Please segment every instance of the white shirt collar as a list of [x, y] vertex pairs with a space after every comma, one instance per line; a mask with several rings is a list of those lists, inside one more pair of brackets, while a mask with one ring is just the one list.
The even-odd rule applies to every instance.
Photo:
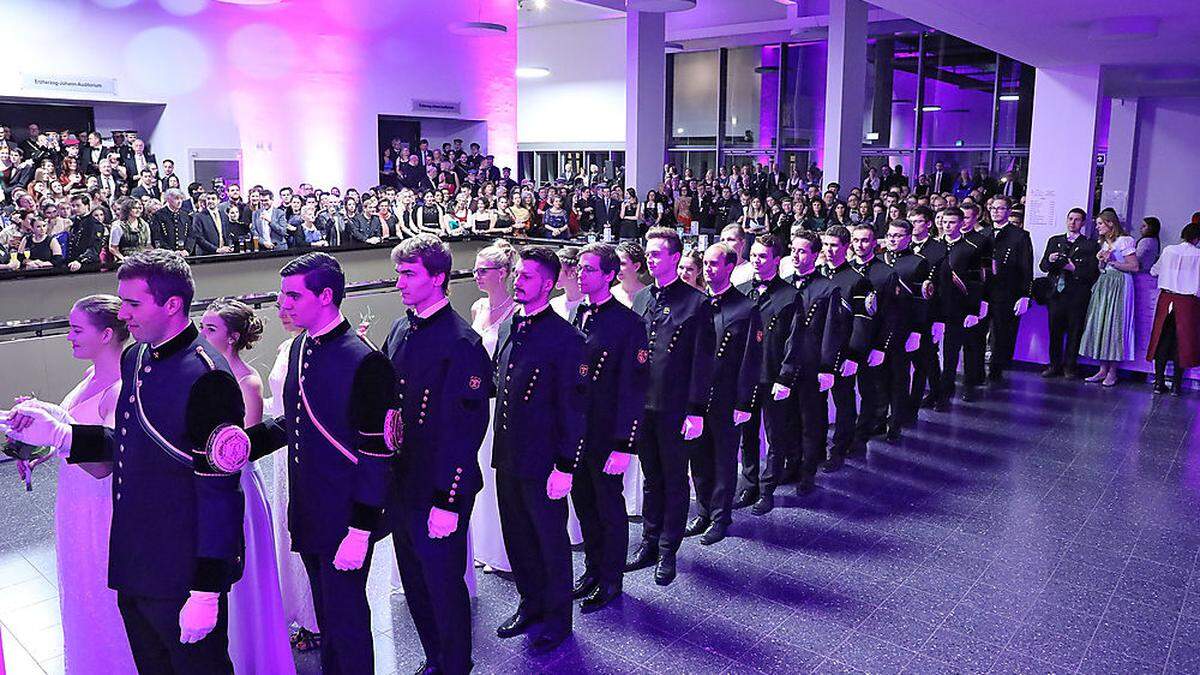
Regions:
[[444, 298], [423, 311], [417, 312], [417, 317], [424, 319], [428, 318], [450, 303], [448, 298]]
[[314, 331], [310, 331], [309, 335], [312, 337], [318, 337], [331, 331], [339, 325], [345, 320], [344, 316], [339, 311], [333, 320], [319, 329]]

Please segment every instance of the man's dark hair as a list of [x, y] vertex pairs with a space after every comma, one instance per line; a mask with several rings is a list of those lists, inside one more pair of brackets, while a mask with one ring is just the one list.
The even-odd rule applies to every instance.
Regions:
[[1181, 240], [1190, 244], [1196, 244], [1200, 239], [1200, 222], [1193, 221], [1184, 226], [1181, 232]]
[[391, 252], [392, 262], [397, 265], [401, 263], [420, 263], [431, 277], [440, 274], [444, 275], [442, 286], [443, 292], [448, 289], [452, 266], [452, 256], [449, 246], [434, 234], [423, 233], [405, 239], [395, 246]]
[[820, 252], [822, 245], [820, 236], [817, 232], [799, 227], [793, 229], [791, 236], [793, 244], [798, 240], [807, 241], [810, 245], [811, 252]]
[[757, 237], [755, 244], [760, 245], [768, 250], [777, 258], [782, 257], [786, 251], [786, 247], [780, 238], [773, 234], [767, 234]]
[[620, 267], [620, 261], [616, 247], [606, 243], [596, 242], [587, 245], [580, 250], [579, 254], [580, 258], [585, 254], [589, 254], [597, 256], [599, 260], [601, 273], [607, 276], [611, 274], [615, 276], [619, 271]]
[[911, 235], [912, 233], [912, 225], [907, 220], [901, 219], [897, 219], [889, 222], [889, 227], [895, 227], [903, 229], [905, 233]]
[[1087, 216], [1086, 211], [1079, 207], [1074, 207], [1068, 211], [1068, 215], [1074, 214], [1078, 214], [1086, 220]]
[[910, 217], [913, 215], [921, 215], [928, 223], [933, 224], [934, 216], [933, 210], [927, 206], [916, 206], [909, 213]]
[[535, 245], [522, 248], [518, 254], [521, 260], [533, 262], [539, 265], [548, 275], [551, 280], [557, 280], [561, 271], [561, 263], [554, 249], [548, 246]]
[[117, 273], [118, 280], [140, 279], [145, 282], [156, 304], [163, 306], [169, 298], [177, 296], [183, 301], [185, 313], [189, 308], [194, 296], [195, 289], [190, 267], [182, 255], [175, 251], [160, 249], [152, 249], [132, 254], [124, 259]]
[[964, 219], [964, 214], [962, 209], [958, 207], [949, 207], [942, 210], [942, 217], [954, 217], [960, 220]]
[[280, 277], [303, 275], [305, 287], [314, 294], [319, 294], [328, 287], [332, 292], [333, 305], [340, 306], [345, 294], [345, 276], [336, 258], [323, 252], [312, 252], [300, 256], [287, 263], [280, 271]]
[[844, 225], [834, 225], [827, 228], [824, 232], [824, 236], [828, 236], [836, 238], [843, 245], [848, 244], [850, 240], [850, 232]]
[[71, 195], [70, 201], [73, 203], [77, 201], [82, 203], [86, 206], [90, 206], [90, 198], [86, 192], [77, 192]]
[[1012, 203], [1009, 197], [1005, 195], [997, 195], [992, 198], [992, 202], [999, 201], [1003, 201], [1007, 207], [1011, 208]]
[[661, 226], [650, 227], [645, 236], [647, 242], [654, 239], [661, 239], [666, 241], [668, 250], [672, 254], [681, 254], [683, 250], [682, 242], [679, 234], [675, 229]]

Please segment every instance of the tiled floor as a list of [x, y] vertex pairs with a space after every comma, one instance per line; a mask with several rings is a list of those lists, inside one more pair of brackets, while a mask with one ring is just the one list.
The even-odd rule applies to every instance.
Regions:
[[[761, 519], [739, 510], [731, 539], [709, 549], [689, 539], [681, 553], [679, 579], [665, 590], [653, 585], [650, 570], [628, 575], [625, 598], [601, 613], [576, 618], [576, 636], [552, 655], [528, 655], [522, 638], [500, 642], [492, 631], [513, 609], [515, 590], [507, 581], [481, 574], [475, 621], [475, 658], [479, 672], [797, 672], [1200, 673], [1200, 576], [1194, 572], [1200, 543], [1200, 427], [1197, 398], [1151, 397], [1145, 385], [1123, 385], [1113, 390], [1016, 374], [1008, 388], [946, 414], [922, 412], [922, 423], [898, 447], [873, 442], [869, 456], [837, 474], [821, 476], [819, 493], [803, 501], [788, 495], [780, 509]], [[0, 617], [9, 674], [61, 671], [50, 505], [54, 497], [48, 471], [35, 494], [25, 495], [11, 465], [0, 466]], [[379, 612], [378, 673], [411, 672], [422, 658], [401, 594], [392, 597], [392, 621]], [[317, 673], [316, 657], [299, 658], [301, 673]]]

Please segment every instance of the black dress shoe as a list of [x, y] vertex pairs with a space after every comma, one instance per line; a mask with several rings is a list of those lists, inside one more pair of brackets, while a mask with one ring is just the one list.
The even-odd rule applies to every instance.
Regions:
[[437, 675], [442, 672], [440, 668], [429, 665], [427, 661], [423, 661], [413, 675]]
[[590, 595], [597, 585], [597, 580], [589, 573], [586, 572], [576, 580], [572, 590], [572, 595], [573, 599], [580, 599]]
[[887, 431], [886, 423], [882, 423], [877, 425], [871, 429], [870, 433], [871, 437], [884, 435]]
[[648, 568], [656, 564], [659, 558], [658, 551], [658, 547], [642, 543], [635, 551], [633, 556], [626, 564], [624, 571], [629, 572]]
[[727, 534], [728, 525], [724, 523], [716, 522], [709, 527], [700, 539], [700, 544], [707, 546], [716, 544], [726, 538]]
[[970, 388], [965, 388], [960, 397], [963, 402], [975, 402], [978, 397], [974, 390]]
[[795, 490], [797, 495], [802, 496], [812, 493], [816, 488], [815, 480], [813, 476], [805, 474], [797, 482]]
[[497, 628], [496, 632], [498, 637], [503, 638], [508, 638], [517, 636], [526, 632], [537, 621], [532, 617], [525, 615], [518, 611], [504, 623]]
[[1055, 378], [1063, 376], [1063, 371], [1060, 369], [1052, 367], [1048, 367], [1041, 371], [1040, 376], [1043, 378]]
[[581, 612], [585, 614], [597, 611], [603, 608], [613, 600], [622, 594], [622, 590], [620, 586], [611, 586], [600, 584], [580, 603]]
[[885, 437], [885, 441], [891, 444], [897, 443], [901, 440], [902, 432], [899, 426], [888, 430]]
[[931, 409], [935, 407], [937, 403], [937, 398], [934, 394], [930, 394], [921, 399], [920, 408], [927, 409]]
[[676, 577], [676, 552], [663, 550], [660, 554], [655, 571], [654, 578], [656, 584], [662, 586], [666, 586], [673, 582]]
[[546, 653], [554, 650], [573, 633], [571, 629], [561, 630], [546, 631], [534, 638], [530, 647], [533, 652], [538, 653]]
[[844, 464], [844, 459], [838, 455], [832, 456], [822, 464], [821, 470], [826, 473], [833, 473], [841, 469]]
[[757, 516], [765, 515], [771, 512], [774, 507], [774, 500], [772, 495], [766, 494], [761, 496], [752, 508], [752, 513]]
[[685, 537], [690, 537], [699, 535], [703, 533], [707, 530], [711, 523], [709, 519], [698, 516], [696, 516], [688, 523], [685, 529], [684, 534]]
[[1068, 380], [1075, 380], [1080, 378], [1078, 371], [1072, 368], [1066, 368], [1063, 372], [1063, 377]]
[[1169, 390], [1165, 382], [1160, 381], [1156, 381], [1153, 387], [1153, 393], [1157, 395], [1160, 394], [1166, 394]]
[[739, 509], [753, 505], [758, 501], [759, 493], [757, 489], [750, 488], [746, 488], [738, 492], [732, 508]]

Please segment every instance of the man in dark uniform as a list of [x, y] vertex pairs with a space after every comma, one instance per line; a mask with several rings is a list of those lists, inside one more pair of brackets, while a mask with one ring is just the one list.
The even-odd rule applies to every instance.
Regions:
[[985, 361], [987, 338], [990, 321], [990, 306], [988, 302], [993, 279], [994, 243], [990, 227], [983, 227], [979, 221], [980, 207], [973, 203], [968, 203], [961, 208], [964, 214], [962, 236], [976, 247], [980, 258], [978, 271], [971, 274], [973, 278], [964, 280], [978, 285], [982, 296], [982, 303], [979, 310], [979, 323], [966, 330], [966, 341], [963, 348], [964, 385], [962, 400], [968, 403], [976, 399], [978, 386], [983, 384], [986, 376]]
[[834, 430], [829, 451], [829, 459], [823, 467], [824, 471], [833, 472], [841, 467], [852, 446], [857, 419], [856, 378], [860, 363], [866, 359], [871, 349], [872, 325], [877, 301], [870, 282], [847, 261], [851, 233], [844, 226], [836, 225], [828, 228], [822, 236], [822, 255], [825, 265], [822, 271], [837, 287], [843, 299], [849, 302], [853, 318], [850, 337], [837, 372], [838, 376], [832, 388], [832, 394], [835, 410]]
[[[751, 247], [750, 258], [756, 273], [745, 291], [755, 305], [763, 334], [758, 386], [752, 398], [752, 406], [761, 409], [763, 427], [768, 443], [766, 466], [759, 470], [758, 442], [748, 443], [742, 455], [743, 475], [751, 489], [757, 488], [758, 498], [751, 511], [756, 515], [764, 515], [774, 508], [774, 490], [781, 484], [793, 480], [798, 475], [800, 454], [799, 427], [791, 396], [795, 371], [783, 372], [783, 365], [788, 356], [796, 309], [797, 289], [779, 276], [778, 269], [787, 245], [773, 234], [759, 237]], [[744, 423], [750, 418], [742, 415], [737, 422]]]
[[112, 471], [113, 509], [107, 582], [115, 592], [135, 663], [141, 673], [232, 673], [227, 634], [227, 593], [242, 574], [244, 500], [238, 479], [249, 454], [249, 442], [243, 429], [243, 396], [222, 355], [203, 338], [187, 315], [195, 291], [188, 264], [176, 252], [152, 250], [127, 257], [118, 272], [119, 315], [139, 343], [127, 348], [122, 357], [122, 387], [115, 413], [118, 428], [67, 424], [66, 411], [55, 405], [30, 400], [17, 406], [7, 418], [13, 440], [69, 450], [68, 462], [105, 475]]
[[[973, 328], [977, 326], [985, 305], [981, 267], [984, 263], [984, 253], [976, 243], [975, 238], [969, 238], [961, 232], [963, 219], [961, 210], [954, 206], [943, 211], [941, 224], [945, 231], [943, 241], [948, 250], [936, 283], [939, 293], [940, 311], [946, 325], [943, 347], [942, 381], [939, 389], [940, 399], [934, 409], [942, 412], [947, 411], [956, 389], [956, 378], [960, 355], [968, 350]], [[964, 389], [970, 389], [977, 385], [968, 365], [964, 363]]]
[[886, 440], [893, 443], [900, 441], [903, 426], [916, 419], [917, 409], [911, 395], [911, 379], [910, 370], [923, 339], [924, 325], [924, 283], [929, 279], [929, 265], [924, 257], [914, 253], [911, 248], [912, 225], [904, 220], [895, 220], [889, 226], [884, 260], [895, 272], [897, 288], [895, 300], [896, 318], [896, 336], [888, 353], [888, 379], [887, 398], [888, 411]]
[[846, 350], [852, 327], [852, 315], [849, 304], [844, 301], [836, 284], [819, 273], [816, 266], [822, 248], [820, 235], [808, 230], [798, 230], [792, 238], [792, 260], [794, 272], [790, 281], [797, 290], [796, 312], [788, 357], [782, 368], [785, 378], [790, 377], [795, 383], [795, 396], [800, 422], [801, 456], [797, 492], [804, 494], [815, 488], [815, 473], [826, 459], [827, 435], [829, 425], [827, 391], [834, 386], [839, 364]]
[[513, 296], [523, 309], [500, 326], [495, 364], [497, 390], [492, 466], [497, 470], [497, 494], [503, 538], [521, 601], [516, 612], [496, 630], [499, 637], [506, 638], [525, 633], [535, 622], [542, 625], [532, 644], [535, 651], [551, 651], [572, 633], [572, 568], [565, 496], [572, 490], [573, 474], [582, 458], [585, 428], [586, 386], [589, 374], [582, 335], [548, 306], [560, 272], [560, 261], [551, 247], [531, 246], [520, 251]]
[[682, 254], [682, 243], [675, 229], [655, 226], [646, 233], [646, 257], [654, 284], [637, 292], [632, 308], [645, 319], [649, 335], [651, 375], [638, 454], [645, 475], [642, 541], [625, 568], [627, 572], [656, 565], [655, 582], [660, 585], [669, 585], [676, 577], [676, 553], [683, 538], [689, 506], [689, 492], [687, 476], [688, 442], [697, 439], [703, 432], [703, 419], [710, 391], [715, 347], [712, 306], [705, 294], [683, 282], [678, 276], [678, 264]]
[[577, 284], [587, 301], [574, 310], [573, 324], [585, 335], [589, 385], [586, 430], [582, 463], [573, 480], [572, 498], [583, 535], [586, 568], [573, 587], [573, 597], [582, 598], [581, 611], [587, 613], [599, 610], [620, 594], [628, 544], [628, 522], [626, 516], [622, 476], [636, 450], [638, 432], [643, 414], [649, 371], [649, 354], [646, 332], [640, 316], [612, 298], [611, 289], [621, 263], [614, 246], [597, 242], [582, 249], [579, 255]]
[[370, 615], [366, 587], [373, 543], [388, 533], [382, 516], [391, 477], [390, 465], [401, 440], [402, 421], [395, 406], [395, 377], [390, 360], [352, 330], [340, 310], [346, 279], [336, 259], [324, 253], [309, 253], [289, 261], [281, 270], [280, 312], [305, 331], [292, 342], [283, 394], [284, 415], [248, 429], [256, 458], [287, 445], [289, 477], [288, 525], [294, 551], [299, 553], [308, 575], [317, 619], [322, 631], [322, 672], [344, 674], [373, 673], [374, 664]]
[[[926, 259], [928, 269], [927, 276], [922, 283], [922, 288], [914, 303], [915, 321], [921, 331], [921, 340], [917, 351], [913, 356], [910, 409], [913, 417], [919, 407], [932, 407], [938, 401], [941, 373], [938, 346], [945, 334], [945, 325], [940, 318], [938, 292], [935, 281], [947, 251], [946, 246], [932, 229], [934, 214], [928, 207], [919, 206], [909, 212], [909, 221], [912, 226], [912, 240], [911, 247], [914, 253]], [[926, 397], [926, 386], [930, 392]]]
[[865, 453], [869, 437], [883, 434], [885, 430], [888, 395], [888, 374], [886, 360], [901, 339], [897, 334], [900, 314], [904, 309], [898, 305], [899, 289], [894, 270], [875, 254], [877, 243], [875, 228], [860, 224], [852, 230], [851, 249], [855, 256], [853, 266], [870, 283], [876, 299], [876, 306], [871, 333], [871, 347], [864, 366], [858, 373], [858, 385], [860, 402], [852, 453]]
[[488, 403], [493, 389], [490, 359], [476, 331], [450, 307], [446, 294], [452, 265], [450, 248], [434, 235], [422, 234], [402, 241], [390, 253], [398, 275], [396, 285], [408, 310], [394, 324], [381, 349], [391, 361], [398, 378], [398, 396], [405, 434], [394, 465], [396, 478], [387, 510], [405, 596], [425, 653], [421, 673], [466, 673], [472, 668], [470, 600], [463, 573], [469, 563], [467, 530], [475, 496], [483, 485], [477, 455], [488, 426]]
[[1066, 376], [1069, 380], [1077, 377], [1076, 365], [1093, 285], [1099, 277], [1098, 257], [1099, 247], [1097, 242], [1081, 234], [1086, 214], [1081, 208], [1073, 208], [1066, 216], [1066, 233], [1052, 236], [1048, 241], [1039, 267], [1049, 277], [1049, 290], [1047, 307], [1049, 340], [1049, 365], [1042, 373], [1043, 377]]
[[988, 381], [995, 383], [1001, 382], [1005, 371], [1012, 362], [1021, 316], [1028, 310], [1032, 293], [1033, 249], [1029, 233], [1019, 226], [1009, 224], [1010, 205], [1009, 198], [1001, 195], [992, 198], [989, 209], [993, 224], [992, 232], [993, 246], [992, 277], [988, 297], [990, 310], [992, 344], [988, 375]]
[[762, 364], [762, 330], [759, 314], [753, 302], [730, 284], [730, 277], [738, 262], [737, 252], [723, 242], [710, 246], [704, 255], [704, 275], [711, 295], [714, 314], [714, 332], [717, 343], [714, 368], [703, 433], [697, 443], [692, 445], [690, 463], [697, 504], [697, 514], [685, 529], [685, 536], [703, 535], [700, 544], [711, 545], [724, 539], [732, 518], [734, 491], [737, 481], [737, 459], [740, 437], [737, 425], [750, 419]]

